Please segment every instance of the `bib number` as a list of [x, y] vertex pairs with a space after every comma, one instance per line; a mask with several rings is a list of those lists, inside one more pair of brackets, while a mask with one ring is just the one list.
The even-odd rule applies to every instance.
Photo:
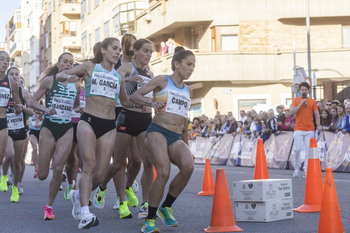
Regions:
[[108, 98], [115, 99], [115, 94], [119, 93], [120, 87], [118, 83], [118, 79], [114, 76], [103, 72], [94, 72], [91, 79], [91, 87], [90, 94], [103, 96]]
[[188, 112], [190, 108], [190, 106], [191, 100], [186, 96], [180, 94], [180, 93], [172, 91], [168, 91], [168, 96], [166, 108], [166, 112], [172, 113], [183, 116], [183, 117], [187, 118]]
[[66, 119], [70, 119], [72, 113], [74, 101], [75, 100], [62, 97], [53, 97], [52, 108], [54, 108], [56, 110], [56, 114], [52, 115], [52, 117], [54, 117]]
[[18, 115], [17, 115], [14, 113], [10, 113], [8, 114], [7, 115], [7, 121], [8, 129], [11, 130], [21, 129], [24, 128], [24, 122], [23, 113], [21, 113]]
[[7, 107], [10, 97], [10, 90], [9, 88], [1, 87], [0, 88], [0, 107]]

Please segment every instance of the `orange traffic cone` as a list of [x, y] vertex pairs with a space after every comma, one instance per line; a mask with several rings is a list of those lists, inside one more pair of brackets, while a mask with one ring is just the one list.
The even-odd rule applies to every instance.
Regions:
[[269, 179], [266, 161], [265, 153], [262, 139], [258, 139], [257, 148], [256, 161], [255, 166], [254, 179]]
[[204, 175], [203, 180], [202, 191], [197, 194], [200, 196], [205, 196], [212, 195], [214, 194], [214, 190], [215, 186], [211, 169], [209, 159], [206, 159], [205, 166]]
[[322, 196], [323, 188], [323, 183], [321, 170], [319, 157], [318, 153], [316, 139], [311, 137], [310, 141], [309, 158], [308, 157], [307, 174], [306, 178], [305, 191], [304, 204], [293, 211], [302, 212], [319, 212], [321, 209]]
[[336, 190], [331, 167], [328, 167], [324, 170], [326, 171], [325, 175], [324, 188], [323, 192], [321, 208], [319, 220], [319, 224], [318, 233], [342, 233], [344, 232], [342, 224], [341, 215], [340, 217], [339, 207], [338, 203]]
[[157, 176], [157, 172], [154, 166], [153, 167], [153, 174], [154, 178], [153, 176], [153, 182], [155, 180]]
[[216, 182], [212, 208], [211, 219], [209, 228], [203, 229], [207, 232], [229, 232], [244, 231], [238, 227], [235, 223], [233, 211], [230, 197], [228, 188], [225, 174], [223, 169], [217, 169], [216, 174]]

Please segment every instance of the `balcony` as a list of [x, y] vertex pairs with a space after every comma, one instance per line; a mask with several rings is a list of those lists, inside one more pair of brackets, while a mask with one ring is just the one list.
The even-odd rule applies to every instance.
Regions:
[[62, 14], [67, 17], [70, 18], [74, 17], [72, 18], [80, 17], [81, 11], [81, 5], [78, 3], [66, 3], [62, 4]]
[[216, 25], [238, 24], [238, 19], [235, 14], [235, 1], [225, 1], [225, 4], [218, 4], [218, 2], [214, 0], [169, 0], [165, 1], [155, 1], [155, 3], [151, 5], [149, 9], [137, 16], [137, 33], [143, 37], [152, 38], [171, 32], [177, 29], [214, 21]]
[[21, 42], [16, 42], [18, 43], [14, 43], [10, 48], [10, 59], [14, 59], [16, 57], [21, 55], [22, 46]]
[[62, 39], [62, 47], [67, 48], [80, 48], [81, 46], [81, 41], [80, 37], [72, 36], [63, 36]]
[[[190, 82], [215, 81], [229, 81], [234, 84], [237, 83], [277, 83], [291, 83], [293, 78], [293, 56], [292, 52], [282, 52], [281, 54], [271, 53], [240, 53], [236, 52], [206, 53], [195, 53], [196, 59], [196, 67], [194, 72], [189, 81]], [[316, 73], [317, 80], [332, 78], [341, 80], [350, 77], [350, 71], [346, 62], [350, 59], [350, 50], [333, 50], [331, 51], [312, 51], [312, 71]], [[168, 74], [172, 73], [171, 66], [172, 55], [162, 59], [158, 59], [151, 62], [151, 68], [154, 74]], [[307, 71], [307, 52], [299, 52], [296, 56], [296, 61], [299, 66], [303, 67]]]

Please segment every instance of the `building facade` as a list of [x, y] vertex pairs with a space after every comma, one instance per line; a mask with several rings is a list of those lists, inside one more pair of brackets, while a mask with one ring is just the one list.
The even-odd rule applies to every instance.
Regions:
[[81, 5], [79, 0], [43, 0], [43, 8], [44, 12], [40, 17], [40, 45], [39, 43], [40, 53], [39, 57], [40, 61], [40, 72], [44, 71], [49, 66], [56, 63], [59, 56], [64, 52], [69, 52], [73, 54], [75, 58], [81, 58], [81, 45], [80, 22]]
[[[240, 110], [248, 110], [259, 106], [266, 107], [282, 104], [288, 107], [291, 102], [291, 87], [293, 83], [293, 42], [296, 48], [296, 64], [308, 71], [307, 52], [306, 11], [305, 0], [258, 0], [254, 1], [236, 0], [221, 0], [219, 5], [216, 0], [150, 0], [148, 9], [137, 17], [137, 34], [149, 39], [154, 43], [155, 51], [152, 62], [152, 71], [156, 74], [171, 73], [170, 62], [173, 55], [169, 54], [164, 57], [159, 57], [160, 44], [171, 39], [175, 41], [176, 45], [181, 45], [195, 52], [196, 58], [196, 68], [188, 83], [194, 91], [191, 117], [204, 113], [209, 116], [214, 116], [217, 110], [224, 114], [231, 110], [237, 118]], [[310, 0], [309, 5], [311, 21], [310, 33], [311, 37], [311, 68], [316, 77], [318, 86], [328, 79], [342, 80], [350, 79], [350, 71], [347, 67], [347, 62], [350, 57], [350, 29], [348, 24], [350, 17], [350, 2], [345, 0], [324, 1]], [[323, 95], [316, 98], [322, 99]]]
[[82, 11], [81, 16], [81, 24], [82, 54], [85, 59], [93, 55], [92, 51], [94, 44], [101, 41], [105, 38], [113, 36], [118, 38], [125, 33], [135, 33], [136, 31], [135, 24], [136, 26], [136, 16], [143, 12], [147, 7], [148, 5], [146, 0], [103, 0], [98, 1], [92, 0], [81, 0], [81, 7]]
[[21, 13], [21, 9], [16, 9], [10, 18], [6, 25], [6, 51], [9, 53], [11, 62], [9, 66], [17, 66], [22, 74], [23, 69], [22, 68], [22, 24]]

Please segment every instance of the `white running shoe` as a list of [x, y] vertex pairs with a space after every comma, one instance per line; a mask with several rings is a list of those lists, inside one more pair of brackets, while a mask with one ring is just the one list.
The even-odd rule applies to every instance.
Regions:
[[18, 187], [17, 185], [18, 189], [18, 191], [19, 195], [23, 195], [24, 193], [24, 191], [22, 183], [18, 183]]
[[302, 175], [303, 178], [306, 178], [307, 174], [307, 170], [305, 170]]
[[81, 220], [81, 209], [80, 200], [77, 199], [75, 193], [76, 195], [76, 190], [71, 190], [69, 196], [70, 196], [70, 200], [71, 200], [73, 204], [72, 213], [73, 218], [79, 221]]
[[137, 193], [139, 190], [139, 185], [137, 181], [135, 180], [133, 183], [132, 188], [134, 193]]
[[296, 178], [300, 176], [300, 170], [297, 168], [295, 168], [293, 175], [294, 178]]
[[14, 183], [14, 176], [11, 170], [9, 168], [7, 178], [7, 182], [8, 186], [11, 185], [15, 184]]
[[117, 199], [115, 205], [113, 207], [114, 210], [119, 210], [120, 202], [120, 197], [117, 197]]
[[91, 227], [99, 225], [99, 219], [93, 214], [89, 212], [84, 212], [79, 223], [78, 228], [81, 229], [89, 229]]

